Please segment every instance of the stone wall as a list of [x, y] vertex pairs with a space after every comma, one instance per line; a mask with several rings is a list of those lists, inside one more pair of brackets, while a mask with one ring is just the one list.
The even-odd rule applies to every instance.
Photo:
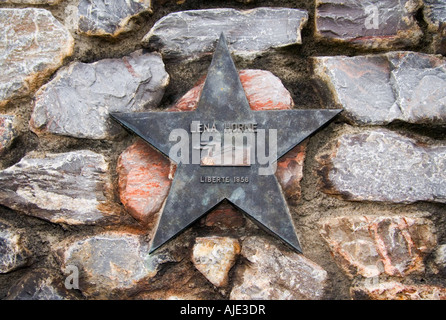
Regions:
[[[3, 0], [0, 5], [0, 20], [3, 30], [0, 41], [0, 293], [1, 299], [446, 299], [446, 122], [445, 3], [440, 0], [379, 0], [374, 2], [321, 0], [277, 1], [115, 0]], [[148, 248], [175, 171], [175, 164], [110, 120], [109, 111], [137, 112], [147, 110], [192, 110], [196, 105], [219, 32], [224, 30], [252, 110], [344, 108], [341, 116], [279, 160], [276, 175], [287, 199], [304, 254], [299, 255], [265, 232], [228, 203], [223, 203], [153, 255]], [[194, 190], [184, 190], [185, 198]]]

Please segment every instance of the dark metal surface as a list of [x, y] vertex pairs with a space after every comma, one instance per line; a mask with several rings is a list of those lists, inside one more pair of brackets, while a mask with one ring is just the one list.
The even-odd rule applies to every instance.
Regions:
[[[192, 121], [199, 121], [203, 123], [215, 123], [219, 129], [226, 123], [256, 123], [259, 129], [277, 129], [277, 156], [275, 161], [321, 127], [338, 114], [341, 110], [295, 110], [255, 111], [251, 110], [236, 69], [228, 49], [223, 34], [218, 43], [197, 108], [190, 112], [156, 112], [134, 113], [115, 113], [111, 116], [129, 130], [135, 133], [168, 157], [170, 148], [176, 143], [169, 141], [170, 130], [180, 128], [186, 130], [191, 137], [190, 128]], [[162, 213], [156, 233], [151, 245], [151, 252], [161, 246], [226, 199], [239, 208], [262, 227], [278, 237], [300, 253], [301, 248], [295, 231], [289, 210], [275, 175], [259, 175], [259, 167], [264, 167], [255, 162], [248, 166], [203, 166], [199, 164], [178, 164], [174, 179]], [[230, 177], [231, 183], [204, 183], [200, 180], [204, 177]], [[233, 182], [233, 177], [248, 177], [249, 183]]]

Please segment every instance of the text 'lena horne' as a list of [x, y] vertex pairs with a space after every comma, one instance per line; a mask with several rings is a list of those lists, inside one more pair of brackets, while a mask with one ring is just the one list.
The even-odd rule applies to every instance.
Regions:
[[259, 165], [258, 171], [259, 175], [267, 175], [274, 174], [276, 170], [277, 150], [277, 129], [271, 129], [265, 130], [258, 127], [257, 123], [219, 123], [215, 122], [203, 124], [198, 121], [192, 121], [189, 132], [183, 129], [173, 129], [169, 136], [169, 141], [176, 142], [170, 149], [169, 156], [174, 162], [185, 164], [198, 164], [202, 166], [244, 166]]

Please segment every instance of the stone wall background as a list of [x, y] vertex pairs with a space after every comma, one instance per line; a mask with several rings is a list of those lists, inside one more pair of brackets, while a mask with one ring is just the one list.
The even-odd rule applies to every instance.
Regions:
[[[52, 105], [34, 90], [5, 103], [0, 110], [1, 114], [14, 116], [14, 131], [0, 141], [5, 148], [0, 159], [1, 204], [0, 209], [1, 255], [0, 298], [69, 299], [101, 298], [146, 299], [190, 298], [196, 299], [258, 298], [269, 299], [350, 299], [445, 298], [445, 247], [446, 241], [445, 216], [446, 118], [444, 85], [445, 73], [444, 58], [433, 53], [442, 53], [443, 25], [436, 27], [425, 17], [426, 7], [420, 2], [408, 1], [407, 8], [414, 7], [409, 16], [414, 20], [409, 32], [398, 33], [405, 41], [387, 42], [388, 36], [367, 36], [365, 44], [333, 40], [328, 37], [315, 36], [315, 4], [330, 7], [330, 1], [171, 1], [152, 1], [152, 13], [146, 12], [132, 19], [133, 29], [114, 37], [79, 33], [72, 17], [80, 1], [63, 0], [53, 5], [41, 4], [37, 1], [2, 1], [0, 8], [41, 8], [47, 10], [68, 29], [74, 40], [73, 50], [56, 69], [78, 62], [91, 63], [109, 59], [122, 59], [143, 48], [142, 40], [156, 22], [172, 12], [196, 9], [223, 8], [248, 9], [259, 7], [279, 7], [305, 9], [310, 17], [302, 30], [302, 43], [268, 51], [251, 60], [238, 56], [233, 57], [238, 70], [259, 69], [269, 71], [279, 78], [294, 100], [294, 108], [345, 108], [343, 115], [309, 139], [303, 151], [296, 153], [290, 174], [299, 180], [290, 187], [289, 205], [304, 254], [300, 257], [227, 206], [220, 209], [227, 218], [197, 222], [158, 254], [149, 258], [147, 248], [156, 216], [137, 218], [122, 203], [122, 192], [118, 174], [118, 157], [131, 146], [144, 155], [151, 151], [134, 145], [139, 139], [124, 132], [115, 137], [94, 139], [31, 131], [29, 123], [36, 103], [42, 98], [44, 108]], [[191, 61], [163, 59], [170, 80], [160, 101], [150, 108], [169, 108], [193, 87], [207, 72], [210, 55]], [[355, 78], [359, 74], [367, 74], [377, 63], [340, 57], [332, 63], [315, 57], [378, 55], [378, 66], [384, 53], [402, 50], [428, 54], [429, 64], [417, 56], [408, 62], [408, 67], [393, 77], [385, 73], [386, 67], [379, 68], [367, 78]], [[402, 88], [401, 101], [405, 99], [403, 90], [405, 85], [418, 96], [410, 96], [406, 112], [404, 103], [392, 107], [414, 116], [396, 117], [389, 120], [372, 119], [383, 93], [366, 90], [377, 83], [380, 89], [388, 83], [400, 83]], [[51, 189], [61, 178], [54, 171], [62, 172], [67, 179], [60, 182], [61, 189], [80, 189], [73, 197], [73, 211], [96, 200], [108, 206], [86, 220], [69, 212], [57, 213], [57, 200], [65, 205], [67, 200]], [[64, 281], [71, 273], [69, 265], [80, 267], [80, 290], [65, 290]], [[153, 163], [140, 171], [162, 168], [154, 179], [158, 184], [167, 175], [169, 165], [152, 159]], [[432, 97], [428, 106], [418, 114], [410, 101]], [[23, 194], [45, 201], [45, 195], [49, 204], [23, 203]], [[26, 185], [43, 181], [38, 187], [51, 194], [26, 189]], [[40, 87], [56, 77], [55, 69], [42, 81], [36, 80]], [[130, 165], [145, 166], [131, 154]], [[420, 159], [401, 170], [407, 159]], [[12, 63], [4, 60], [0, 66], [4, 71]], [[48, 164], [53, 154], [65, 154]], [[362, 105], [371, 108], [361, 116]], [[413, 70], [419, 78], [404, 74]], [[100, 197], [90, 198], [91, 193], [100, 193]], [[375, 1], [385, 7], [389, 1]], [[139, 66], [143, 71], [145, 64], [143, 59]], [[430, 77], [434, 81], [419, 84]], [[415, 171], [419, 179], [412, 179]]]

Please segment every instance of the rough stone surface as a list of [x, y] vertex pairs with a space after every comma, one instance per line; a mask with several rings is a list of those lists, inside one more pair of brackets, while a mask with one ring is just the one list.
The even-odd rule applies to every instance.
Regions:
[[37, 269], [28, 273], [23, 277], [13, 287], [9, 289], [6, 300], [79, 300], [79, 297], [75, 294], [74, 290], [67, 290], [64, 285], [64, 280], [60, 275], [49, 269]]
[[446, 86], [446, 60], [438, 56], [428, 55], [420, 53], [406, 52], [387, 54], [391, 66], [390, 81], [396, 97], [396, 101], [399, 108], [402, 112], [402, 120], [413, 123], [433, 123], [446, 124], [446, 93], [444, 89]]
[[14, 121], [15, 117], [11, 115], [0, 115], [0, 154], [1, 154], [11, 145], [13, 141], [17, 136], [18, 134], [14, 126]]
[[425, 268], [423, 259], [436, 246], [436, 239], [432, 223], [425, 218], [398, 216], [353, 216], [345, 217], [328, 218], [321, 221], [321, 234], [328, 244], [335, 260], [348, 276], [353, 277], [359, 275], [369, 278], [385, 274], [392, 276], [403, 277], [414, 272], [423, 272]]
[[322, 299], [327, 288], [327, 272], [310, 260], [301, 255], [294, 252], [286, 251], [282, 251], [277, 247], [261, 237], [247, 237], [242, 244], [242, 249], [241, 253], [249, 262], [238, 281], [235, 284], [230, 295], [230, 299], [235, 300], [315, 300]]
[[171, 13], [155, 23], [153, 27], [143, 40], [143, 44], [154, 50], [159, 50], [165, 58], [178, 59], [195, 59], [212, 52], [221, 32], [224, 32], [230, 47], [234, 54], [245, 56], [255, 56], [269, 49], [302, 43], [300, 31], [308, 19], [308, 14], [305, 10], [282, 8], [257, 8], [252, 10], [240, 11], [233, 9], [218, 9], [194, 10]]
[[433, 46], [434, 52], [443, 54], [444, 56], [446, 53], [446, 3], [442, 0], [424, 0], [424, 6], [423, 10], [425, 21], [427, 22], [429, 31], [434, 32], [433, 41]]
[[[147, 286], [147, 290], [143, 290], [131, 299], [140, 300], [216, 300], [221, 299], [221, 295], [217, 292], [228, 289], [225, 288], [217, 289], [199, 272], [195, 268], [187, 256], [183, 256], [180, 263], [171, 264], [165, 268], [154, 278], [150, 280], [150, 285]], [[188, 250], [188, 254], [190, 255], [192, 251]]]
[[294, 105], [293, 100], [288, 90], [285, 88], [280, 79], [268, 71], [264, 70], [247, 69], [239, 72], [240, 79], [249, 102], [251, 109], [258, 111], [267, 110], [277, 110], [292, 109]]
[[303, 167], [306, 154], [306, 148], [308, 143], [308, 139], [291, 150], [280, 159], [277, 163], [276, 176], [287, 200], [291, 204], [296, 205], [301, 197], [301, 188], [300, 183], [303, 177]]
[[0, 68], [0, 107], [15, 99], [30, 95], [56, 70], [62, 65], [64, 59], [72, 54], [74, 46], [73, 38], [63, 25], [56, 20], [49, 11], [42, 9], [29, 8], [23, 9], [12, 9], [0, 8], [0, 20], [2, 24], [2, 34], [0, 38], [0, 65], [9, 67]]
[[345, 41], [353, 44], [371, 48], [400, 48], [412, 45], [417, 44], [422, 36], [422, 32], [418, 26], [415, 16], [417, 11], [422, 5], [422, 0], [382, 0], [370, 2], [369, 1], [353, 0], [342, 1], [336, 0], [316, 0], [315, 25], [315, 35], [318, 37], [336, 41]]
[[246, 221], [244, 216], [242, 212], [227, 202], [222, 202], [222, 203], [205, 216], [202, 220], [202, 224], [208, 227], [215, 227], [223, 230], [228, 229], [232, 229], [239, 228], [244, 226]]
[[119, 178], [118, 185], [121, 202], [132, 216], [140, 222], [146, 225], [151, 225], [156, 221], [156, 217], [155, 213], [159, 212], [169, 191], [173, 176], [175, 171], [169, 160], [163, 155], [142, 140], [138, 139], [136, 143], [127, 148], [119, 157], [117, 166], [117, 170]]
[[78, 7], [78, 30], [81, 32], [91, 36], [110, 36], [115, 37], [124, 32], [129, 31], [132, 29], [131, 19], [136, 16], [144, 12], [152, 13], [151, 4], [151, 0], [132, 0], [128, 1], [114, 0], [80, 0]]
[[405, 285], [398, 282], [385, 282], [377, 284], [364, 286], [356, 286], [351, 288], [350, 291], [353, 299], [362, 300], [446, 300], [446, 288], [436, 286], [422, 285]]
[[432, 31], [439, 31], [442, 26], [446, 23], [446, 3], [441, 0], [424, 0], [424, 9], [423, 11], [425, 19], [428, 23]]
[[320, 164], [318, 171], [322, 190], [327, 193], [340, 196], [344, 199], [356, 201], [376, 201], [400, 203], [412, 203], [417, 201], [446, 202], [446, 146], [437, 146], [418, 143], [416, 140], [386, 129], [377, 129], [375, 130], [366, 130], [360, 133], [345, 133], [333, 142], [331, 150], [324, 151], [315, 158]]
[[42, 155], [35, 153], [28, 154], [18, 163], [0, 172], [0, 204], [4, 205], [20, 212], [56, 223], [75, 225], [82, 224], [95, 224], [117, 222], [119, 210], [112, 201], [112, 191], [111, 182], [108, 173], [108, 165], [103, 156], [88, 150], [81, 150], [57, 154], [49, 153]]
[[446, 275], [446, 244], [445, 244], [438, 246], [434, 252], [433, 253], [433, 259], [431, 260], [431, 264], [430, 266], [434, 273], [438, 274], [442, 274]]
[[394, 52], [386, 54], [349, 57], [344, 56], [330, 57], [319, 57], [313, 58], [316, 74], [327, 82], [337, 102], [343, 106], [344, 110], [343, 114], [356, 124], [365, 125], [363, 124], [382, 125], [397, 120], [413, 123], [431, 123], [444, 125], [446, 121], [446, 93], [444, 89], [446, 85], [446, 63], [444, 59], [438, 56], [412, 52]]
[[27, 265], [31, 262], [31, 252], [25, 243], [26, 239], [23, 230], [15, 228], [6, 223], [0, 221], [0, 273], [6, 273]]
[[[119, 177], [119, 189], [121, 201], [127, 210], [134, 218], [143, 223], [152, 224], [155, 220], [155, 214], [159, 212], [169, 191], [175, 168], [171, 165], [170, 161], [140, 139], [134, 144], [126, 149], [119, 158], [117, 169]], [[289, 92], [278, 78], [268, 71], [260, 70], [241, 70], [239, 74], [251, 108], [255, 110], [272, 110], [291, 109], [294, 104]], [[306, 142], [296, 147], [279, 160], [276, 175], [289, 202], [294, 204], [300, 197], [300, 181], [302, 177], [302, 170], [306, 147]], [[224, 228], [231, 227], [243, 226], [244, 219], [240, 212], [236, 210], [231, 206], [218, 208], [205, 217], [205, 225], [212, 226], [219, 226]], [[202, 91], [205, 79], [203, 78], [190, 90], [171, 107], [167, 111], [191, 111], [195, 109]]]
[[149, 255], [149, 245], [144, 236], [125, 232], [106, 232], [62, 244], [58, 251], [61, 261], [61, 270], [69, 276], [68, 266], [76, 266], [79, 270], [79, 288], [83, 295], [91, 299], [99, 299], [125, 297], [140, 290], [147, 285], [147, 281], [155, 276], [163, 263], [176, 261], [168, 252], [162, 251]]
[[54, 79], [39, 90], [36, 95], [36, 101], [30, 124], [31, 129], [37, 133], [50, 133], [70, 136], [79, 138], [100, 139], [111, 139], [122, 132], [122, 128], [110, 119], [109, 112], [137, 112], [156, 107], [164, 94], [164, 90], [169, 81], [169, 77], [164, 68], [164, 64], [160, 56], [154, 53], [144, 53], [140, 50], [120, 59], [105, 59], [91, 64], [76, 62], [59, 71]]
[[213, 284], [218, 287], [226, 286], [228, 283], [228, 274], [231, 268], [232, 268], [241, 249], [239, 242], [235, 239], [224, 237], [204, 237], [200, 238], [196, 238], [192, 253], [192, 260], [196, 268]]

